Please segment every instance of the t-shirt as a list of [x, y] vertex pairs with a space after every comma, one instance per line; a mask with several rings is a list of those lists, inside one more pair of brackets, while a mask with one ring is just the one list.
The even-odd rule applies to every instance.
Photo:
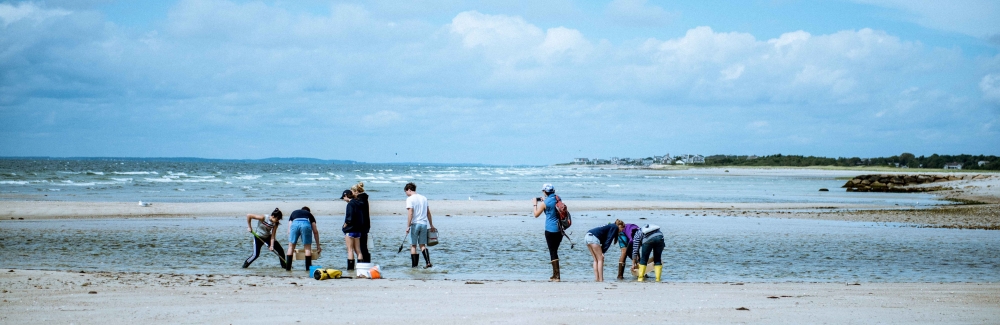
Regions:
[[315, 223], [316, 221], [313, 215], [309, 211], [303, 210], [299, 209], [301, 210], [297, 210], [293, 211], [289, 218], [289, 221], [294, 221], [297, 219], [303, 218], [307, 218], [310, 223]]
[[406, 203], [406, 209], [412, 209], [413, 213], [413, 217], [411, 222], [414, 224], [421, 224], [428, 225], [427, 211], [428, 207], [428, 203], [426, 197], [416, 193], [415, 193], [407, 198]]
[[558, 214], [555, 207], [556, 203], [555, 194], [549, 195], [544, 199], [545, 208], [544, 212], [546, 216], [545, 225], [545, 232], [560, 232], [559, 224]]

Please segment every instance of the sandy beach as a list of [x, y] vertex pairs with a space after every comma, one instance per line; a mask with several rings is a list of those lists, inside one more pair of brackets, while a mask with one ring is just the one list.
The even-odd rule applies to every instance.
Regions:
[[494, 323], [513, 324], [536, 323], [551, 324], [616, 323], [625, 318], [644, 323], [773, 324], [817, 323], [850, 324], [990, 324], [1000, 319], [1000, 284], [989, 283], [646, 283], [609, 281], [604, 283], [561, 283], [506, 281], [436, 281], [348, 279], [317, 281], [300, 276], [278, 277], [120, 273], [90, 273], [14, 270], [0, 272], [1, 287], [0, 322], [10, 324], [41, 323], [162, 324], [227, 323], [256, 324], [292, 323], [313, 324], [329, 323], [372, 324], [434, 323], [447, 324]]
[[[97, 272], [2, 269], [0, 273], [0, 322], [5, 323], [350, 323], [613, 323], [625, 316], [650, 322], [786, 324], [790, 323], [887, 324], [985, 324], [1000, 321], [1000, 284], [994, 283], [643, 283], [610, 280], [604, 283], [570, 282], [423, 280], [384, 279], [315, 281], [298, 269], [286, 276]], [[659, 211], [673, 215], [708, 215], [759, 218], [785, 218], [904, 223], [920, 227], [1000, 229], [1000, 177], [984, 180], [949, 182], [952, 189], [934, 193], [940, 197], [965, 203], [926, 208], [850, 204], [615, 201], [572, 201], [573, 211]], [[25, 220], [105, 218], [222, 217], [266, 212], [278, 206], [288, 210], [308, 205], [321, 216], [339, 216], [345, 205], [339, 201], [270, 201], [186, 203], [158, 203], [143, 207], [131, 202], [0, 201], [0, 225]], [[431, 203], [436, 216], [527, 216], [531, 201], [437, 201]], [[373, 215], [401, 215], [402, 200], [373, 202]], [[314, 303], [304, 308], [302, 300]]]

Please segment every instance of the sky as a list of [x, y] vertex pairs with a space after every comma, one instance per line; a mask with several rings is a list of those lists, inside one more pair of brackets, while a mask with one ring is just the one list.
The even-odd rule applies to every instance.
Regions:
[[1000, 154], [1000, 2], [987, 0], [923, 1], [919, 0], [579, 1], [293, 1], [148, 1], [56, 0], [0, 3], [0, 156], [101, 157], [189, 157], [239, 159], [302, 157], [384, 163], [403, 162], [510, 164], [553, 164], [578, 158], [643, 157], [666, 154], [807, 155], [834, 157], [873, 157], [912, 154]]

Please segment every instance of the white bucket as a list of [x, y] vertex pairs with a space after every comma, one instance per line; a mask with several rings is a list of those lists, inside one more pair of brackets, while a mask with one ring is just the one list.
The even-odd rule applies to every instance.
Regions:
[[370, 270], [373, 265], [372, 263], [357, 263], [355, 266], [356, 276], [359, 277], [363, 275], [366, 278], [370, 276], [369, 272]]

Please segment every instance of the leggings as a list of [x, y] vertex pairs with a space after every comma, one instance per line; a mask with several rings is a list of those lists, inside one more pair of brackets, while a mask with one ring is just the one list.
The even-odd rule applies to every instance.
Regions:
[[639, 264], [643, 265], [647, 264], [651, 252], [654, 261], [654, 265], [662, 265], [661, 255], [665, 245], [663, 236], [655, 236], [650, 238], [649, 238], [642, 243], [640, 251], [640, 259]]
[[[249, 266], [252, 263], [258, 258], [262, 247], [268, 245], [264, 241], [257, 237], [253, 235], [253, 254], [246, 259], [245, 264]], [[286, 267], [286, 262], [284, 261], [286, 257], [285, 253], [283, 249], [277, 241], [275, 241], [275, 247], [274, 253], [279, 257], [279, 261], [282, 267]]]
[[558, 249], [563, 237], [560, 232], [553, 232], [545, 231], [545, 237], [548, 249], [550, 256], [550, 260], [558, 260]]

